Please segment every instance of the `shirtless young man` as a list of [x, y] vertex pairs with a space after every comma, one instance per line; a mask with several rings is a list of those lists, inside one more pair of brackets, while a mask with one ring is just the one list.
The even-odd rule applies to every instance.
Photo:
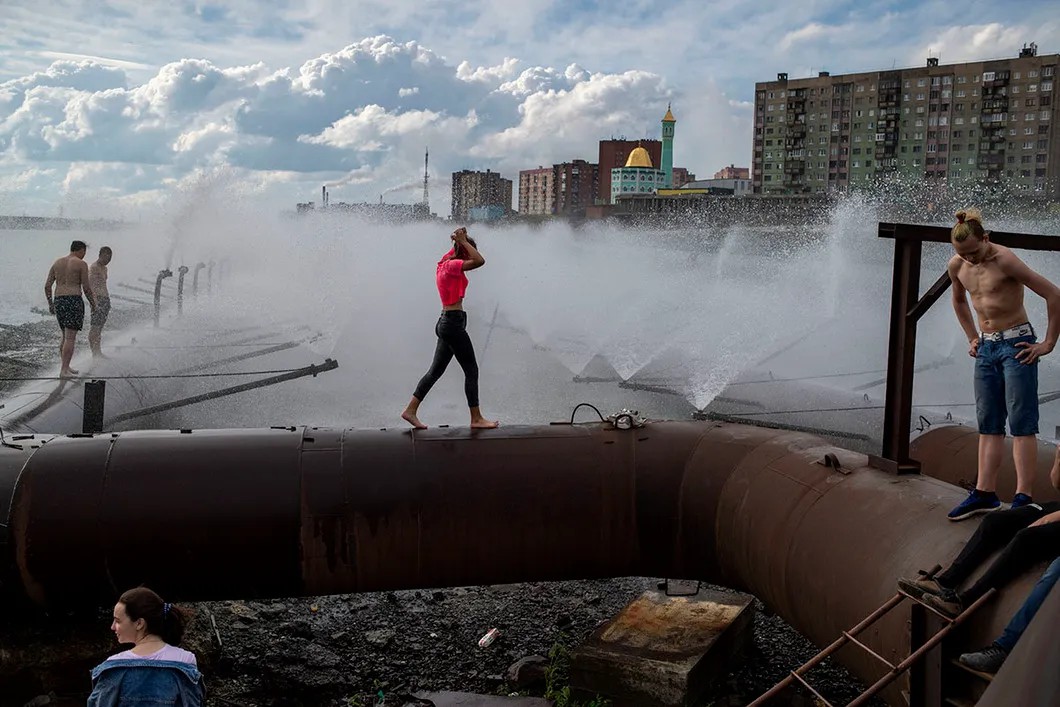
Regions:
[[[93, 313], [96, 308], [96, 302], [89, 280], [88, 266], [84, 261], [87, 249], [87, 244], [79, 240], [74, 240], [71, 245], [70, 254], [56, 260], [50, 268], [44, 288], [50, 312], [56, 316], [62, 332], [60, 377], [70, 377], [80, 372], [70, 367], [75, 345], [77, 332], [82, 328], [84, 317], [84, 303], [81, 296], [82, 290], [89, 301]], [[52, 290], [55, 285], [54, 300]]]
[[99, 251], [98, 259], [88, 267], [90, 287], [95, 296], [96, 307], [91, 316], [89, 336], [89, 343], [94, 357], [104, 358], [101, 349], [101, 334], [110, 312], [111, 304], [107, 285], [108, 275], [108, 266], [112, 259], [112, 249], [108, 246], [102, 246]]
[[[1038, 358], [1053, 351], [1060, 333], [1060, 289], [1030, 268], [1008, 248], [992, 243], [982, 225], [982, 216], [976, 208], [956, 213], [957, 223], [951, 231], [951, 242], [956, 253], [947, 266], [952, 286], [952, 302], [958, 321], [969, 341], [969, 355], [976, 358], [974, 380], [979, 437], [977, 485], [965, 500], [948, 514], [950, 520], [962, 520], [973, 515], [997, 510], [1002, 506], [996, 494], [996, 483], [1004, 447], [1006, 416], [1013, 439], [1013, 453], [1017, 478], [1017, 491], [1010, 507], [1017, 508], [1030, 504], [1034, 477], [1037, 467], [1038, 398]], [[1024, 307], [1024, 286], [1047, 300], [1048, 328], [1044, 340], [1038, 343]], [[981, 332], [977, 332], [966, 295], [971, 296]]]

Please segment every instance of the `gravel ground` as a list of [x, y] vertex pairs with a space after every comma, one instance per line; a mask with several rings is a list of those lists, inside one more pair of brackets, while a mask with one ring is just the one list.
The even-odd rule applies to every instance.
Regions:
[[[399, 696], [423, 690], [451, 690], [505, 695], [519, 687], [506, 682], [507, 668], [520, 659], [531, 655], [548, 656], [557, 645], [571, 649], [644, 590], [657, 588], [657, 580], [642, 578], [615, 579], [362, 594], [268, 602], [222, 602], [197, 605], [199, 626], [213, 628], [208, 618], [212, 615], [222, 644], [219, 652], [211, 640], [210, 704], [288, 707], [375, 704], [381, 690], [388, 705], [402, 703]], [[818, 650], [778, 617], [766, 614], [758, 602], [753, 647], [736, 668], [698, 704], [715, 707], [744, 705]], [[840, 667], [828, 665], [814, 672], [814, 684], [831, 700], [843, 704], [859, 692], [858, 684]], [[499, 628], [503, 634], [489, 648], [478, 648], [477, 640], [491, 628]], [[546, 685], [539, 683], [520, 690], [523, 694], [544, 695]], [[784, 704], [812, 704], [794, 696]]]

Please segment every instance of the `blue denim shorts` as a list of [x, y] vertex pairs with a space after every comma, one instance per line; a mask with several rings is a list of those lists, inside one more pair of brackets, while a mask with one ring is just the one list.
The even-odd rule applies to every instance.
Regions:
[[1038, 363], [1025, 364], [1015, 358], [1023, 348], [1015, 345], [1022, 342], [1033, 343], [1037, 337], [1032, 335], [997, 341], [980, 339], [975, 365], [974, 386], [979, 434], [1004, 435], [1006, 418], [1009, 423], [1009, 431], [1012, 436], [1025, 436], [1038, 434], [1039, 428], [1038, 379]]

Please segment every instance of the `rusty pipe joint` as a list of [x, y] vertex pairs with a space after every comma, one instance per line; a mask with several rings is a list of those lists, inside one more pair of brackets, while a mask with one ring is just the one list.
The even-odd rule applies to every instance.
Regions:
[[154, 297], [154, 325], [157, 329], [159, 325], [161, 304], [161, 293], [162, 283], [165, 278], [173, 276], [173, 272], [166, 267], [158, 272], [155, 284]]
[[178, 314], [183, 314], [183, 293], [185, 277], [189, 270], [187, 266], [181, 265], [178, 270], [179, 275], [178, 279], [177, 298]]

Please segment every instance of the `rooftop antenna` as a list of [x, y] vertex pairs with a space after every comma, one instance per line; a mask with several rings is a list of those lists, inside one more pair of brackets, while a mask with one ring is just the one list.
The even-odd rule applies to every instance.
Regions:
[[428, 174], [429, 154], [429, 148], [425, 148], [425, 162], [423, 182], [423, 204], [428, 213], [429, 211], [429, 197], [428, 182], [429, 178]]

